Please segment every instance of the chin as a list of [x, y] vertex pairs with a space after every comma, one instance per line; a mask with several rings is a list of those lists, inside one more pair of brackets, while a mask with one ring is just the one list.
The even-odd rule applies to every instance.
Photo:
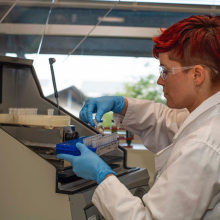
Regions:
[[167, 106], [170, 108], [175, 109], [180, 109], [176, 104], [172, 103], [171, 104], [168, 100], [167, 102]]
[[166, 103], [169, 108], [174, 109], [181, 109], [186, 108], [184, 104], [183, 106], [181, 102], [175, 103], [168, 99], [167, 98], [167, 103]]
[[174, 104], [168, 104], [167, 102], [167, 106], [172, 109], [182, 109], [186, 107], [176, 105]]

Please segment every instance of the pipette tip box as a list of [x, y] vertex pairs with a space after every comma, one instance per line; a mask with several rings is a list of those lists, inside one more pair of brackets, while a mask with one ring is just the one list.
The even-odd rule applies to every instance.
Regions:
[[[69, 154], [74, 156], [78, 156], [81, 155], [80, 151], [76, 148], [76, 144], [78, 143], [82, 143], [83, 145], [83, 139], [87, 138], [89, 137], [86, 136], [82, 137], [64, 142], [62, 143], [56, 144], [56, 148], [55, 146], [56, 152], [58, 154]], [[89, 149], [94, 152], [98, 155], [100, 156], [107, 153], [112, 151], [118, 148], [118, 140], [115, 141], [115, 140], [109, 143], [104, 144], [98, 147], [87, 146], [88, 148]]]

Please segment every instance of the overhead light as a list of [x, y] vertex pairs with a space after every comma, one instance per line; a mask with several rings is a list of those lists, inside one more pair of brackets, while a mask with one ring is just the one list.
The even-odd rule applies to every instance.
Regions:
[[102, 18], [104, 17], [98, 17], [98, 21], [109, 22], [113, 22], [122, 23], [126, 20], [124, 18], [116, 17], [108, 17]]
[[15, 53], [7, 53], [4, 55], [11, 57], [17, 57], [17, 54]]

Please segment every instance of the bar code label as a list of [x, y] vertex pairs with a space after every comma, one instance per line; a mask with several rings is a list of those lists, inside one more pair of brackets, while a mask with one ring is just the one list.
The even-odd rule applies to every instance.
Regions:
[[101, 155], [105, 154], [114, 150], [118, 148], [118, 141], [114, 141], [114, 142], [107, 144], [103, 146], [97, 148], [96, 150], [96, 154], [100, 156]]

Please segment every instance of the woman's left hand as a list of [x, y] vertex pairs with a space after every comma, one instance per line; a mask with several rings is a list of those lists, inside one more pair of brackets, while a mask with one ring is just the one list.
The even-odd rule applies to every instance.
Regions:
[[62, 159], [66, 160], [70, 162], [73, 168], [74, 173], [78, 176], [89, 180], [94, 180], [99, 184], [104, 180], [105, 176], [111, 173], [115, 175], [117, 174], [113, 171], [111, 169], [99, 156], [87, 148], [84, 144], [78, 143], [77, 142], [76, 146], [81, 153], [81, 155], [79, 156], [74, 156], [67, 154], [58, 154], [57, 157], [58, 159]]

